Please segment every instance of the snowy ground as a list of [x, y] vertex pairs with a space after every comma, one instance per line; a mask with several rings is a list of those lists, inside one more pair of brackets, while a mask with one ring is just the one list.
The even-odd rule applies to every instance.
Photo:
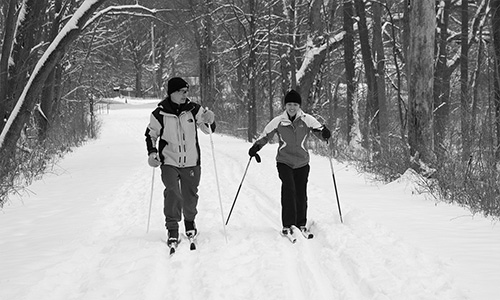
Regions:
[[[309, 189], [309, 216], [315, 223], [313, 241], [300, 238], [295, 245], [280, 237], [279, 198], [280, 184], [275, 167], [276, 145], [267, 145], [260, 153], [263, 161], [260, 165], [252, 161], [226, 231], [227, 243], [223, 230], [210, 138], [200, 133], [202, 152], [202, 178], [197, 222], [200, 232], [198, 250], [192, 252], [184, 240], [174, 257], [168, 256], [164, 238], [161, 180], [156, 169], [150, 231], [146, 233], [153, 170], [147, 164], [143, 134], [153, 105], [129, 105], [115, 105], [108, 115], [102, 115], [103, 125], [101, 137], [70, 153], [46, 176], [29, 187], [30, 193], [16, 197], [0, 211], [0, 299], [43, 299], [58, 300], [81, 299], [313, 299], [496, 299], [500, 292], [500, 226], [479, 216], [473, 217], [463, 209], [425, 199], [424, 195], [415, 195], [410, 175], [388, 185], [377, 184], [351, 167], [334, 162], [344, 221], [340, 224], [328, 158], [312, 156]], [[228, 214], [248, 160], [248, 142], [214, 133], [213, 139], [224, 217]]]

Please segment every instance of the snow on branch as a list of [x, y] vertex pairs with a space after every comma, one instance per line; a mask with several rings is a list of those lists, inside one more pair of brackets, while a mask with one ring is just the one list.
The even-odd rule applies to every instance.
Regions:
[[323, 42], [320, 46], [315, 46], [310, 36], [308, 40], [306, 46], [306, 50], [305, 50], [303, 62], [300, 68], [297, 72], [296, 77], [297, 79], [297, 83], [300, 83], [302, 78], [304, 77], [307, 71], [311, 66], [314, 62], [316, 57], [320, 54], [326, 51], [329, 51], [331, 47], [337, 47], [340, 42], [341, 44], [345, 35], [345, 31], [343, 31], [329, 38], [327, 42]]
[[86, 28], [97, 19], [105, 15], [129, 15], [143, 17], [152, 17], [156, 15], [157, 11], [156, 9], [150, 9], [146, 7], [137, 4], [135, 5], [111, 6], [104, 9], [95, 14], [84, 26], [83, 28]]
[[6, 141], [11, 144], [16, 144], [18, 136], [27, 118], [26, 115], [30, 113], [34, 107], [36, 96], [39, 92], [48, 75], [62, 58], [67, 46], [77, 39], [87, 21], [98, 8], [101, 5], [108, 0], [85, 0], [58, 34], [41, 57], [35, 66], [30, 77], [16, 103], [0, 135], [0, 151], [3, 148]]
[[0, 150], [7, 147], [4, 143], [13, 144], [17, 142], [18, 136], [29, 114], [35, 106], [36, 97], [40, 90], [48, 75], [62, 58], [65, 53], [67, 47], [94, 21], [98, 18], [108, 13], [125, 13], [143, 16], [151, 16], [155, 14], [156, 10], [147, 8], [139, 5], [111, 6], [95, 13], [99, 7], [108, 0], [85, 0], [61, 30], [49, 46], [37, 63], [13, 110], [0, 134]]

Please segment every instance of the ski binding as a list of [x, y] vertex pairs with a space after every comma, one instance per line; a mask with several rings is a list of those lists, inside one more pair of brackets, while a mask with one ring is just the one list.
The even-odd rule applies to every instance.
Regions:
[[287, 229], [289, 230], [285, 230], [285, 229], [281, 231], [281, 235], [284, 237], [285, 237], [293, 244], [295, 243], [297, 239], [293, 236], [293, 232], [291, 228]]
[[186, 237], [188, 238], [190, 245], [190, 249], [191, 251], [196, 250], [196, 239], [198, 235], [198, 232], [194, 230], [193, 230], [186, 232]]
[[169, 239], [168, 241], [167, 239], [167, 244], [170, 250], [169, 249], [169, 254], [172, 255], [176, 252], [177, 247], [180, 241], [181, 240], [175, 239]]
[[311, 232], [310, 232], [308, 228], [304, 227], [300, 228], [300, 230], [303, 236], [307, 239], [312, 239], [314, 236], [315, 235]]

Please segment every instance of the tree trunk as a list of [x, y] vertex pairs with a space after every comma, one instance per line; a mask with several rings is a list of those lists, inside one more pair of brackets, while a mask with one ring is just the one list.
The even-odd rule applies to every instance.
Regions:
[[412, 166], [418, 171], [422, 171], [423, 164], [428, 165], [434, 161], [433, 156], [432, 120], [433, 102], [434, 48], [436, 23], [435, 4], [435, 0], [422, 0], [413, 2], [410, 13], [410, 45], [408, 53], [409, 75], [408, 81], [409, 99], [409, 136], [410, 154], [417, 165]]
[[346, 117], [347, 126], [346, 137], [347, 144], [350, 144], [353, 134], [354, 126], [353, 99], [355, 91], [355, 78], [354, 35], [353, 22], [354, 11], [353, 0], [346, 0], [343, 4], [343, 28], [346, 33], [344, 39], [344, 58], [346, 82], [347, 86], [346, 97], [347, 116]]
[[468, 1], [462, 1], [462, 5], [461, 10], [462, 14], [461, 39], [461, 79], [460, 77], [461, 92], [460, 96], [461, 100], [461, 122], [462, 144], [462, 161], [464, 162], [468, 161], [471, 154], [471, 143], [470, 128], [471, 124], [469, 99], [468, 86], [468, 19]]
[[[481, 67], [483, 63], [483, 43], [485, 42], [480, 40], [478, 44], [477, 56], [476, 63], [476, 67], [473, 78], [471, 79], [472, 83], [473, 98], [471, 110], [471, 121], [470, 134], [472, 138], [476, 136], [476, 130], [478, 122], [477, 116], [478, 114], [480, 99], [479, 94], [479, 90], [480, 82], [479, 78], [482, 72]], [[479, 36], [482, 36], [482, 28], [479, 34]]]
[[[297, 83], [296, 74], [297, 70], [296, 63], [296, 29], [297, 31], [296, 24], [296, 9], [295, 0], [285, 0], [289, 5], [287, 6], [288, 18], [288, 42], [289, 46], [288, 63], [290, 67], [289, 69], [290, 73], [291, 88], [297, 90]], [[304, 103], [308, 98], [304, 99]]]
[[249, 96], [248, 107], [248, 126], [247, 137], [249, 142], [252, 142], [257, 136], [257, 116], [256, 93], [256, 59], [255, 46], [256, 42], [255, 38], [256, 26], [255, 14], [256, 12], [255, 4], [255, 0], [248, 0], [250, 13], [249, 20], [249, 26], [251, 35], [250, 39], [249, 50], [249, 56], [248, 63], [249, 77], [248, 98]]
[[[308, 41], [304, 55], [303, 63], [297, 75], [296, 80], [297, 90], [300, 94], [302, 99], [302, 108], [306, 111], [310, 111], [314, 102], [313, 97], [309, 97], [310, 94], [314, 95], [311, 91], [316, 75], [319, 71], [322, 63], [326, 57], [326, 51], [322, 51], [319, 55], [313, 55], [313, 59], [311, 63], [309, 53], [312, 49], [316, 49], [320, 47], [322, 42], [321, 41], [325, 42], [323, 38], [325, 33], [324, 30], [323, 21], [321, 17], [322, 0], [312, 0], [309, 6], [309, 12], [308, 25], [309, 23]], [[306, 72], [300, 72], [304, 66], [308, 68]], [[300, 77], [300, 73], [304, 75]], [[294, 12], [294, 17], [296, 17]]]
[[[19, 23], [15, 29], [14, 44], [11, 44], [12, 50], [7, 59], [12, 59], [12, 64], [6, 69], [7, 73], [7, 84], [4, 86], [5, 102], [7, 114], [11, 111], [17, 98], [21, 93], [28, 80], [31, 71], [36, 63], [38, 56], [37, 52], [31, 50], [42, 40], [42, 29], [44, 21], [46, 3], [43, 1], [28, 0], [22, 3], [22, 9], [24, 12], [24, 18], [17, 17], [18, 19], [11, 21]], [[9, 52], [8, 48], [5, 52]], [[6, 34], [11, 35], [7, 32]]]
[[[39, 139], [43, 141], [46, 137], [50, 126], [50, 122], [53, 121], [53, 116], [55, 112], [54, 106], [57, 101], [55, 93], [56, 79], [56, 74], [58, 70], [57, 65], [49, 74], [49, 75], [44, 85], [41, 96], [41, 109], [44, 114], [44, 118], [39, 118], [40, 122], [39, 123], [40, 127], [39, 134]], [[57, 35], [59, 31], [61, 19], [63, 15], [61, 10], [62, 6], [62, 0], [55, 0], [51, 12], [51, 18], [52, 22], [48, 38], [51, 43]]]
[[380, 149], [383, 155], [387, 152], [387, 148], [389, 144], [388, 138], [389, 134], [389, 119], [387, 109], [387, 105], [385, 81], [385, 59], [386, 61], [384, 50], [382, 28], [382, 16], [383, 4], [385, 4], [385, 0], [380, 0], [380, 2], [374, 2], [372, 7], [374, 23], [373, 30], [373, 44], [376, 68], [375, 72], [376, 76], [375, 75], [377, 90], [378, 107], [379, 109], [378, 113], [380, 142]]
[[17, 0], [11, 0], [5, 4], [9, 6], [8, 7], [7, 14], [5, 18], [5, 23], [4, 34], [0, 57], [0, 132], [3, 128], [9, 113], [9, 100], [7, 96], [7, 92], [9, 69], [9, 60], [11, 56], [12, 47], [14, 42], [14, 37], [16, 26], [15, 18], [16, 16], [16, 9]]
[[434, 116], [434, 150], [438, 158], [441, 158], [444, 154], [445, 145], [444, 144], [447, 128], [447, 124], [449, 116], [450, 110], [449, 96], [450, 92], [450, 79], [451, 73], [448, 67], [448, 53], [447, 49], [448, 43], [448, 25], [450, 12], [451, 0], [443, 0], [444, 7], [439, 7], [438, 20], [438, 25], [439, 31], [437, 45], [438, 43], [436, 70], [435, 69], [434, 94], [434, 105], [435, 109]]
[[213, 23], [211, 13], [213, 4], [212, 0], [205, 0], [204, 11], [205, 14], [202, 29], [202, 45], [200, 49], [201, 54], [200, 55], [200, 92], [201, 102], [203, 106], [213, 107], [215, 95], [215, 80], [213, 52], [213, 44], [212, 31]]
[[369, 33], [366, 18], [366, 14], [365, 5], [363, 0], [354, 0], [355, 7], [358, 17], [359, 39], [360, 37], [361, 50], [365, 71], [365, 75], [367, 86], [367, 91], [366, 108], [364, 118], [364, 124], [362, 128], [363, 136], [364, 146], [371, 149], [373, 146], [377, 152], [376, 141], [379, 135], [379, 119], [377, 113], [379, 108], [378, 103], [378, 91], [375, 79], [375, 70], [371, 53], [372, 52], [369, 39]]
[[268, 78], [268, 97], [269, 121], [274, 118], [273, 105], [274, 93], [272, 75], [273, 71], [272, 60], [272, 47], [271, 49], [272, 41], [272, 10], [269, 4], [268, 11], [268, 25], [267, 32], [268, 36], [267, 39], [267, 51], [268, 49], [267, 56]]
[[160, 40], [158, 46], [158, 50], [159, 56], [157, 62], [158, 68], [155, 73], [155, 76], [156, 84], [158, 88], [158, 93], [157, 97], [161, 99], [161, 97], [162, 99], [164, 94], [163, 87], [163, 80], [165, 65], [165, 53], [166, 49], [165, 48], [165, 44], [163, 40]]
[[143, 97], [142, 79], [143, 75], [143, 67], [142, 62], [136, 62], [135, 69], [136, 73], [135, 74], [135, 96], [136, 98], [140, 98]]
[[493, 41], [495, 56], [495, 70], [494, 93], [495, 127], [496, 129], [496, 142], [495, 155], [497, 162], [500, 161], [500, 0], [491, 0], [492, 23]]

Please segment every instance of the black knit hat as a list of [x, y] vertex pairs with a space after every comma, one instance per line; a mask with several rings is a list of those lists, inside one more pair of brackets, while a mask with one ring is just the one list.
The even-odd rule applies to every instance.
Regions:
[[296, 103], [300, 105], [301, 105], [301, 97], [299, 93], [292, 89], [292, 90], [289, 91], [285, 96], [284, 102], [285, 104], [290, 103]]
[[172, 77], [168, 82], [167, 90], [167, 94], [170, 95], [175, 92], [183, 88], [189, 88], [189, 84], [183, 79], [179, 77]]

